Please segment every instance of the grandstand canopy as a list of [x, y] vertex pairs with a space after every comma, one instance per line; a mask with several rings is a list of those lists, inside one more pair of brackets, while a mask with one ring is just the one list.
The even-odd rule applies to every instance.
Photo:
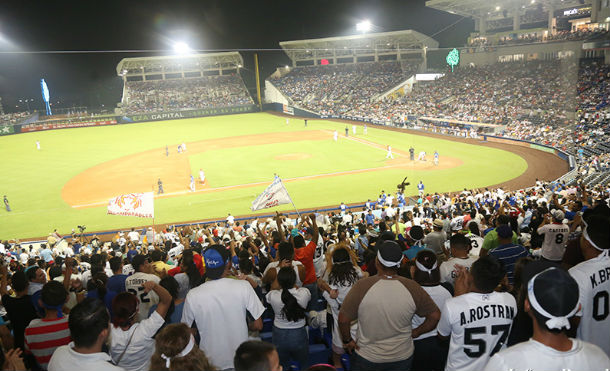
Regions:
[[536, 0], [532, 2], [531, 0], [487, 0], [483, 1], [479, 0], [427, 0], [425, 6], [451, 13], [473, 18], [484, 17], [489, 19], [504, 18], [505, 13], [512, 16], [515, 11], [524, 12], [528, 10], [538, 9], [541, 5], [543, 10], [549, 10], [553, 11], [559, 9], [581, 7], [585, 4], [591, 4], [592, 0]]
[[282, 48], [292, 61], [294, 66], [303, 61], [313, 61], [313, 64], [318, 64], [321, 59], [326, 59], [335, 63], [356, 62], [361, 61], [386, 59], [386, 56], [394, 56], [399, 60], [414, 55], [420, 55], [425, 52], [425, 48], [437, 48], [439, 44], [433, 38], [412, 30], [399, 31], [324, 38], [303, 40], [285, 41], [279, 43]]
[[223, 71], [235, 71], [243, 66], [243, 57], [237, 52], [222, 52], [220, 53], [196, 54], [187, 55], [165, 56], [130, 58], [125, 58], [120, 61], [116, 68], [117, 75], [122, 77], [126, 80], [131, 77], [141, 77], [146, 80], [146, 77], [159, 76], [163, 78], [190, 76], [194, 74], [204, 74], [207, 72], [214, 72], [218, 74], [223, 74]]

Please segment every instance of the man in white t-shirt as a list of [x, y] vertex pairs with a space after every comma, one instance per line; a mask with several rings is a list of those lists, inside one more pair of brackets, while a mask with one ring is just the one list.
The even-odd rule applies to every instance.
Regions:
[[159, 296], [153, 291], [145, 292], [143, 285], [144, 282], [152, 281], [158, 284], [160, 282], [160, 278], [153, 274], [153, 269], [147, 257], [143, 255], [135, 255], [132, 260], [132, 266], [135, 271], [136, 272], [125, 279], [125, 287], [127, 292], [130, 292], [137, 296], [140, 302], [139, 307], [138, 321], [147, 318], [151, 307], [159, 302]]
[[[260, 331], [263, 327], [262, 316], [265, 308], [258, 298], [252, 287], [247, 281], [228, 278], [231, 268], [230, 253], [223, 245], [212, 245], [203, 253], [208, 281], [190, 291], [187, 295], [185, 302], [181, 321], [190, 327], [195, 323], [201, 337], [200, 348], [204, 351], [211, 363], [220, 370], [234, 369], [233, 358], [239, 345], [248, 339], [248, 330]], [[255, 320], [248, 325], [245, 319], [248, 312]]]
[[449, 241], [451, 256], [451, 258], [440, 265], [440, 276], [441, 282], [447, 282], [453, 286], [460, 270], [463, 269], [469, 270], [473, 263], [478, 259], [469, 255], [471, 241], [465, 236], [459, 233], [452, 236]]
[[517, 307], [515, 299], [510, 293], [493, 291], [506, 274], [501, 264], [496, 258], [487, 255], [477, 260], [472, 266], [470, 272], [461, 269], [455, 284], [455, 297], [446, 301], [441, 313], [442, 313], [437, 329], [440, 338], [450, 338], [450, 345], [445, 371], [452, 371], [481, 370], [492, 355], [504, 348], [508, 337], [513, 320], [517, 312]]
[[544, 239], [541, 250], [541, 255], [544, 259], [555, 262], [560, 263], [563, 257], [567, 243], [570, 229], [567, 225], [563, 224], [564, 214], [561, 210], [556, 209], [551, 211], [551, 216], [546, 216], [543, 220], [542, 224], [538, 227], [537, 232], [540, 235], [544, 235]]
[[136, 230], [135, 232], [135, 228], [131, 228], [131, 230], [128, 234], [127, 236], [129, 240], [129, 241], [137, 243], [139, 242], [139, 238], [140, 238], [139, 234]]
[[582, 309], [577, 315], [580, 320], [578, 325], [577, 338], [597, 345], [610, 357], [610, 254], [609, 246], [610, 236], [610, 221], [606, 217], [598, 215], [591, 215], [584, 219], [585, 226], [580, 241], [580, 247], [585, 261], [571, 268], [568, 273], [578, 282], [580, 301]]
[[527, 293], [524, 305], [524, 309], [532, 320], [533, 328], [533, 336], [529, 341], [518, 344], [496, 354], [490, 359], [484, 370], [488, 371], [529, 370], [535, 371], [544, 370], [580, 370], [601, 371], [608, 370], [610, 360], [606, 354], [596, 345], [580, 340], [569, 338], [565, 331], [570, 328], [570, 319], [579, 309], [579, 287], [575, 280], [565, 271], [552, 267], [537, 274], [528, 282]]
[[110, 356], [106, 353], [102, 351], [102, 347], [107, 341], [110, 330], [110, 317], [106, 308], [103, 302], [97, 299], [87, 298], [72, 309], [69, 316], [69, 325], [70, 335], [73, 341], [68, 345], [61, 346], [55, 350], [50, 360], [48, 371], [73, 370], [119, 371], [123, 371], [123, 368], [112, 365]]

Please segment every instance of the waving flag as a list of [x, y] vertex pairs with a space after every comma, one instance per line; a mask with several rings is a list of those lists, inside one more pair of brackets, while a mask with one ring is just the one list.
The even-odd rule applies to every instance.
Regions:
[[132, 193], [118, 196], [109, 200], [107, 211], [107, 214], [117, 215], [132, 216], [150, 218], [154, 218], [154, 199], [153, 192], [149, 192], [145, 193]]
[[269, 208], [283, 204], [293, 203], [289, 195], [280, 178], [276, 177], [271, 185], [266, 188], [252, 203], [251, 210], [254, 211], [262, 209]]

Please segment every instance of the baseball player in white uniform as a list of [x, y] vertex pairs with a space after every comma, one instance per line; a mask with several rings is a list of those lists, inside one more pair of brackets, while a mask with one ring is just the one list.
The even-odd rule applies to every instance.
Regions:
[[352, 129], [353, 135], [356, 135], [356, 125], [352, 125]]
[[394, 158], [392, 152], [392, 148], [389, 144], [387, 147], [387, 150], [386, 159], [388, 158], [392, 159]]
[[199, 174], [200, 182], [203, 184], [205, 181], [205, 176], [204, 172], [200, 167]]
[[333, 134], [333, 138], [336, 143], [338, 140], [338, 133], [336, 129]]
[[578, 282], [580, 303], [582, 307], [578, 314], [580, 321], [577, 332], [577, 338], [597, 345], [610, 357], [610, 247], [608, 241], [610, 241], [610, 222], [604, 216], [590, 215], [584, 220], [585, 226], [580, 241], [580, 247], [585, 261], [571, 268], [568, 272]]
[[426, 161], [426, 152], [424, 151], [422, 151], [419, 153], [418, 160], [422, 161]]
[[[461, 271], [456, 281], [455, 288], [455, 297], [446, 301], [441, 313], [442, 313], [437, 329], [440, 337], [450, 337], [449, 351], [445, 371], [483, 370], [491, 355], [506, 347], [506, 343], [513, 320], [517, 313], [516, 299], [511, 294], [504, 292], [494, 292], [495, 288], [504, 277], [505, 271], [500, 263], [494, 257], [486, 256], [474, 262], [469, 272]], [[468, 280], [473, 283], [474, 291], [468, 293]]]
[[363, 133], [366, 135], [368, 131], [367, 129], [367, 125], [365, 123], [364, 126]]
[[41, 148], [39, 140], [36, 140], [36, 146], [37, 150], [40, 150]]
[[185, 152], [187, 151], [187, 148], [185, 143], [182, 143], [182, 151]]
[[194, 192], [195, 190], [195, 181], [193, 176], [191, 173], [190, 177], [190, 181], [189, 188], [191, 192]]

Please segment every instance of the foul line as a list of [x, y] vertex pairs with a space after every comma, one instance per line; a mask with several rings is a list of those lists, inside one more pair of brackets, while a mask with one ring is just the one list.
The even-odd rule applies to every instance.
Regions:
[[[317, 178], [360, 173], [400, 167], [404, 167], [404, 164], [397, 164], [395, 165], [388, 165], [377, 167], [343, 171], [311, 175], [282, 179], [285, 182], [291, 182]], [[155, 198], [163, 198], [180, 195], [202, 193], [218, 191], [231, 189], [252, 187], [265, 185], [269, 185], [271, 181], [260, 181], [262, 182], [257, 182], [211, 188], [206, 188], [194, 191], [187, 191], [189, 190], [167, 193], [160, 195], [155, 195]], [[73, 208], [81, 208], [106, 205], [109, 202], [106, 201], [100, 202], [70, 206]]]

